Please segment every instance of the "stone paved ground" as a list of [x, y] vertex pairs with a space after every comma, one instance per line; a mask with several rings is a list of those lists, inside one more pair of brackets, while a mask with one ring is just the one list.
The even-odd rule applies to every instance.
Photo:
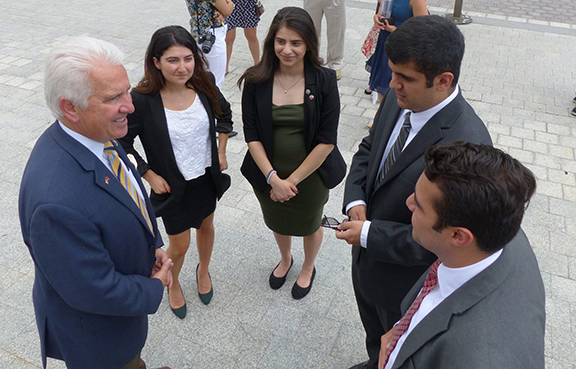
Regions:
[[[242, 134], [229, 142], [228, 153], [233, 186], [222, 199], [216, 214], [216, 244], [211, 268], [215, 291], [214, 301], [206, 308], [196, 297], [193, 271], [197, 258], [192, 246], [181, 276], [190, 314], [181, 322], [170, 313], [166, 299], [150, 321], [150, 335], [142, 354], [151, 368], [166, 364], [174, 368], [345, 368], [364, 359], [363, 332], [355, 306], [350, 277], [350, 249], [327, 231], [317, 263], [318, 274], [312, 293], [302, 301], [293, 301], [289, 291], [298, 273], [289, 274], [286, 288], [273, 292], [267, 285], [267, 277], [279, 258], [271, 235], [263, 224], [258, 204], [238, 169], [246, 149]], [[478, 9], [473, 24], [461, 27], [468, 43], [460, 83], [464, 94], [488, 126], [494, 142], [529, 166], [538, 178], [538, 188], [523, 225], [537, 254], [547, 293], [546, 363], [549, 369], [575, 369], [576, 357], [576, 218], [576, 118], [569, 115], [576, 86], [576, 29], [573, 22], [539, 21]], [[113, 42], [126, 51], [126, 68], [133, 83], [141, 77], [144, 51], [153, 30], [168, 24], [188, 24], [183, 0], [103, 0], [96, 2], [0, 0], [0, 144], [3, 152], [0, 159], [0, 245], [0, 368], [39, 368], [41, 364], [38, 339], [31, 300], [34, 267], [21, 238], [17, 214], [17, 196], [22, 171], [37, 137], [52, 121], [43, 99], [43, 61], [49, 48], [69, 36], [84, 33]], [[348, 0], [348, 23], [345, 65], [339, 86], [342, 106], [339, 145], [349, 163], [376, 110], [364, 93], [367, 77], [359, 47], [368, 30], [374, 0]], [[241, 131], [240, 93], [234, 83], [251, 61], [243, 36], [239, 34], [231, 66], [223, 91], [232, 104], [237, 130]], [[261, 41], [269, 23], [279, 6], [302, 4], [296, 0], [268, 0], [259, 32]], [[343, 190], [341, 185], [332, 191], [324, 213], [338, 217]], [[303, 261], [301, 241], [296, 239], [294, 250], [296, 271]], [[449, 6], [437, 2], [431, 12], [444, 13]], [[61, 362], [49, 360], [49, 368], [64, 368]], [[558, 0], [552, 7], [559, 13], [564, 12]], [[473, 3], [465, 0], [464, 10]]]
[[[462, 0], [462, 10], [465, 15], [468, 12], [476, 12], [538, 20], [565, 23], [576, 24], [576, 6], [572, 0]], [[455, 0], [427, 0], [427, 4], [432, 7], [439, 7], [453, 9], [455, 5]]]
[[[517, 18], [527, 19], [538, 22], [548, 22], [576, 24], [576, 7], [572, 0], [465, 0], [461, 0], [462, 13], [472, 15], [478, 13]], [[440, 8], [452, 14], [457, 0], [426, 0], [427, 5], [432, 9]], [[355, 0], [368, 4], [371, 9], [375, 9], [376, 0]]]

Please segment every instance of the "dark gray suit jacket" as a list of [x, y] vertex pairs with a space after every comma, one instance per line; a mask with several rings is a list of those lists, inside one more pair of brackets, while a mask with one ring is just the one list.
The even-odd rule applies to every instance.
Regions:
[[[425, 368], [455, 368], [478, 369], [496, 368], [517, 369], [544, 369], [545, 295], [544, 287], [536, 259], [525, 235], [521, 230], [516, 237], [505, 247], [502, 254], [493, 264], [459, 288], [427, 315], [414, 329], [406, 339], [393, 366], [394, 369]], [[419, 293], [425, 278], [425, 273], [408, 294], [402, 304], [402, 312], [406, 311]]]
[[429, 146], [461, 140], [477, 143], [493, 144], [484, 124], [460, 93], [454, 100], [431, 118], [404, 150], [379, 186], [375, 189], [375, 182], [380, 162], [387, 143], [401, 110], [397, 104], [394, 90], [385, 96], [375, 117], [374, 124], [368, 136], [363, 139], [354, 157], [346, 183], [344, 199], [344, 211], [347, 204], [356, 200], [364, 200], [367, 204], [367, 218], [372, 221], [367, 240], [367, 248], [353, 246], [353, 268], [359, 268], [360, 278], [359, 286], [377, 305], [386, 310], [400, 312], [400, 303], [410, 289], [423, 272], [432, 264], [436, 257], [416, 243], [412, 238], [411, 213], [405, 203], [407, 197], [413, 193], [416, 182], [423, 171], [423, 155]]

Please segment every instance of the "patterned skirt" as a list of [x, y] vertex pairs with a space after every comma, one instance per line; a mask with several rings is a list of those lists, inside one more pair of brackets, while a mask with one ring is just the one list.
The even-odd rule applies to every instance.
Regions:
[[255, 16], [255, 6], [256, 0], [234, 0], [234, 9], [231, 15], [226, 18], [227, 25], [229, 30], [233, 29], [237, 27], [244, 28], [256, 28], [261, 18]]

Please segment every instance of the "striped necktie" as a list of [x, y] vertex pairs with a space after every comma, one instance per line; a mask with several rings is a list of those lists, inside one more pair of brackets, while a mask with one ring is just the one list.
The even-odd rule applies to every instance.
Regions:
[[409, 328], [412, 317], [419, 308], [423, 300], [432, 290], [438, 284], [437, 272], [440, 262], [439, 258], [431, 267], [423, 286], [419, 294], [403, 317], [395, 327], [393, 332], [389, 350], [388, 351], [386, 360], [384, 366], [386, 364], [390, 355], [394, 349], [400, 338], [406, 331]]
[[406, 112], [404, 122], [402, 126], [399, 134], [388, 155], [385, 160], [384, 164], [378, 176], [376, 183], [376, 188], [384, 178], [386, 174], [397, 159], [401, 153], [404, 146], [408, 137], [411, 127], [410, 118], [411, 112]]
[[148, 212], [146, 208], [146, 204], [136, 190], [135, 184], [131, 181], [125, 168], [125, 164], [121, 162], [119, 155], [115, 148], [117, 144], [115, 141], [107, 141], [104, 146], [104, 150], [108, 156], [112, 169], [112, 171], [122, 185], [128, 192], [140, 210], [151, 232], [153, 233], [153, 227]]

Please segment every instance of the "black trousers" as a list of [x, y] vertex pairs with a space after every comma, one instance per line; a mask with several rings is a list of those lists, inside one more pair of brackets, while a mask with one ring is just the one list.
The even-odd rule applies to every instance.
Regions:
[[381, 336], [393, 327], [396, 322], [400, 320], [402, 316], [400, 311], [388, 311], [376, 305], [363, 291], [363, 286], [360, 285], [359, 270], [353, 258], [352, 267], [352, 279], [357, 303], [362, 323], [366, 332], [366, 348], [369, 356], [368, 369], [377, 369], [379, 354], [381, 343]]

